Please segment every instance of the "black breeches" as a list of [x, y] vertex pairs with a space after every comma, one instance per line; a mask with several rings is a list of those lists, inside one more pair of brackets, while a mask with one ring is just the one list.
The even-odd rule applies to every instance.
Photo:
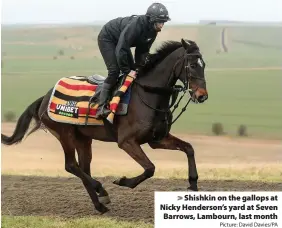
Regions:
[[115, 86], [118, 77], [120, 73], [120, 70], [116, 59], [115, 50], [116, 46], [115, 44], [110, 42], [110, 41], [98, 39], [98, 43], [99, 49], [101, 53], [107, 68], [108, 72], [108, 76], [105, 81], [107, 83], [113, 86], [114, 84]]
[[[108, 40], [102, 39], [98, 39], [98, 43], [99, 49], [106, 65], [108, 71], [108, 75], [105, 81], [105, 83], [107, 83], [113, 86], [116, 84], [118, 77], [120, 74], [120, 69], [117, 62], [116, 57], [115, 51], [116, 49], [116, 45], [112, 42]], [[129, 53], [128, 56], [129, 63], [131, 67], [131, 69], [134, 65], [132, 55], [133, 54]]]

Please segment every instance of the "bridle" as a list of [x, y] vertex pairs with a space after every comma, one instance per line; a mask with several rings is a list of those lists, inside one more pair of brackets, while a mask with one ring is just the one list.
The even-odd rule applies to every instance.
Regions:
[[[161, 92], [169, 94], [172, 98], [170, 103], [167, 109], [159, 109], [155, 108], [150, 105], [142, 98], [140, 94], [137, 89], [137, 93], [141, 101], [148, 107], [156, 111], [168, 114], [170, 112], [173, 114], [178, 107], [180, 102], [188, 90], [190, 93], [190, 97], [187, 102], [178, 115], [169, 125], [171, 127], [186, 110], [187, 107], [198, 88], [194, 89], [196, 90], [189, 89], [189, 82], [192, 79], [196, 79], [204, 81], [206, 80], [204, 78], [193, 75], [191, 71], [191, 64], [189, 60], [189, 56], [197, 56], [204, 63], [201, 55], [199, 52], [193, 53], [188, 53], [185, 49], [185, 53], [179, 57], [173, 67], [166, 87], [152, 87], [145, 85], [140, 84], [137, 80], [133, 81], [147, 92], [160, 94]], [[182, 82], [184, 86], [178, 85], [169, 86], [172, 82], [176, 82], [179, 78], [183, 70], [184, 65], [185, 75], [183, 82]], [[182, 61], [183, 63], [180, 73], [176, 77], [176, 68]], [[180, 92], [184, 92], [177, 102], [176, 101], [178, 97]], [[172, 112], [170, 109], [173, 107]]]

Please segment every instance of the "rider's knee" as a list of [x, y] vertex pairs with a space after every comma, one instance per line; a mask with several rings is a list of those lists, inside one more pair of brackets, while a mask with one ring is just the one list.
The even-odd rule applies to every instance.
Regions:
[[105, 79], [105, 83], [109, 85], [111, 87], [115, 85], [117, 80], [117, 78], [113, 77], [109, 77], [109, 76]]
[[116, 85], [115, 84], [119, 76], [119, 72], [120, 74], [119, 70], [116, 69], [112, 69], [108, 71], [108, 76], [105, 81], [107, 83], [112, 85]]
[[111, 68], [113, 69], [109, 69], [108, 72], [108, 77], [112, 77], [117, 78], [119, 76], [120, 70], [117, 68]]

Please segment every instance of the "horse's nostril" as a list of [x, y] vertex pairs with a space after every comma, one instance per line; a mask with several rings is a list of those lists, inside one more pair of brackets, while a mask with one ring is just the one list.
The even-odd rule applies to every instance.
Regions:
[[200, 102], [203, 102], [207, 99], [207, 95], [200, 95], [198, 98], [199, 103]]

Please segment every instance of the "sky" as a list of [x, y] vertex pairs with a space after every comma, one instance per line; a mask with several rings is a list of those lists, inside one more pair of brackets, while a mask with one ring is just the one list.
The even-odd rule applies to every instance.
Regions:
[[[44, 23], [90, 23], [96, 21], [107, 21], [116, 17], [134, 14], [144, 14], [149, 5], [156, 1], [146, 0], [67, 0], [2, 0], [2, 10], [1, 14], [2, 24], [33, 23], [39, 24]], [[218, 20], [249, 21], [255, 22], [258, 21], [275, 22], [279, 21], [282, 22], [282, 0], [169, 0], [158, 1], [162, 3], [168, 8], [171, 19], [171, 23], [196, 23], [200, 20], [207, 20], [211, 19]]]

